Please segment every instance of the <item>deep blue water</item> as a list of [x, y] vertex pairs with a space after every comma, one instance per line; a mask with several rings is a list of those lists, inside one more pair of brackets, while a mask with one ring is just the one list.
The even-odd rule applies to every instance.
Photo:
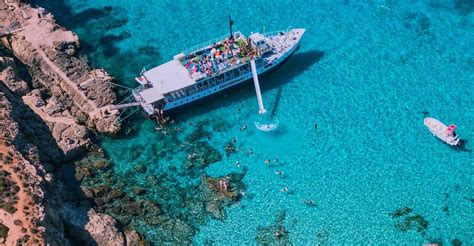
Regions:
[[[139, 116], [126, 124], [133, 130], [130, 136], [103, 139], [102, 146], [114, 164], [114, 172], [132, 185], [145, 186], [146, 175], [156, 172], [173, 176], [186, 193], [186, 183], [198, 182], [196, 178], [180, 175], [162, 167], [173, 166], [179, 169], [187, 154], [169, 141], [183, 141], [196, 129], [210, 135], [209, 145], [222, 152], [223, 159], [203, 170], [211, 176], [225, 175], [230, 172], [245, 172], [246, 194], [240, 203], [226, 208], [227, 218], [223, 220], [207, 219], [206, 223], [194, 223], [198, 229], [193, 239], [195, 243], [215, 242], [219, 245], [255, 244], [258, 228], [273, 224], [281, 211], [287, 212], [284, 223], [292, 243], [299, 245], [322, 243], [335, 244], [417, 244], [435, 241], [449, 243], [456, 238], [469, 245], [474, 243], [474, 203], [473, 154], [468, 149], [474, 149], [474, 4], [471, 0], [379, 1], [190, 1], [67, 0], [53, 3], [39, 3], [51, 9], [61, 23], [77, 32], [92, 65], [106, 68], [125, 86], [135, 86], [133, 79], [145, 65], [148, 69], [168, 60], [185, 48], [224, 34], [227, 30], [226, 14], [230, 8], [237, 29], [248, 35], [252, 31], [285, 29], [290, 26], [307, 28], [301, 48], [280, 70], [261, 80], [264, 101], [269, 111], [273, 111], [281, 123], [275, 132], [261, 132], [252, 125], [258, 118], [258, 108], [252, 85], [237, 89], [188, 108], [176, 115], [176, 126], [185, 130], [172, 137], [156, 132], [154, 121], [147, 121]], [[458, 135], [471, 141], [464, 151], [456, 150], [435, 139], [423, 125], [423, 118], [428, 115], [459, 126]], [[137, 222], [131, 224], [149, 239], [158, 242], [153, 226]], [[238, 152], [225, 158], [224, 147], [235, 136]], [[395, 219], [392, 212], [405, 206], [413, 210], [408, 214]], [[130, 175], [137, 164], [147, 165], [147, 173]], [[150, 199], [167, 203], [148, 185]], [[420, 216], [429, 223], [417, 231]], [[279, 162], [266, 165], [264, 160], [277, 158]], [[313, 207], [302, 203], [309, 198], [317, 205]], [[274, 174], [277, 169], [285, 173], [284, 178]], [[249, 127], [246, 131], [238, 130], [244, 123]], [[289, 193], [278, 192], [288, 186]]]

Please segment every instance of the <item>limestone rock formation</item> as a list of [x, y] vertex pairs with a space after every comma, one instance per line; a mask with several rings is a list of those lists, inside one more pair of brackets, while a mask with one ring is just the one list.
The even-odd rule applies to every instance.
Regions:
[[[67, 111], [74, 117], [78, 119], [78, 123], [84, 125], [93, 130], [106, 133], [115, 133], [121, 128], [118, 119], [118, 111], [106, 106], [116, 101], [116, 96], [113, 90], [113, 86], [109, 83], [113, 78], [101, 69], [90, 69], [86, 62], [77, 57], [75, 50], [80, 45], [77, 35], [57, 25], [51, 13], [47, 13], [44, 9], [36, 9], [26, 4], [15, 7], [7, 6], [3, 3], [0, 7], [0, 20], [4, 26], [4, 30], [0, 30], [4, 35], [0, 37], [1, 43], [22, 63], [27, 67], [32, 79], [32, 87], [43, 87], [42, 94], [48, 97], [53, 97], [67, 106], [60, 111]], [[5, 58], [2, 75], [10, 82], [6, 84], [21, 95], [27, 93], [27, 87], [24, 82], [12, 80], [14, 72], [11, 68], [12, 61]]]
[[116, 222], [113, 218], [108, 215], [98, 213], [92, 209], [88, 211], [89, 221], [85, 226], [85, 228], [90, 234], [98, 245], [124, 245], [125, 241], [123, 236], [116, 228]]
[[[20, 3], [6, 4], [10, 1], [0, 1], [0, 168], [10, 175], [8, 184], [16, 184], [9, 192], [13, 192], [7, 209], [0, 209], [0, 219], [9, 231], [5, 244], [10, 245], [69, 245], [73, 244], [126, 245], [125, 236], [117, 227], [114, 218], [94, 211], [92, 202], [87, 196], [63, 183], [59, 171], [62, 161], [73, 159], [82, 154], [91, 146], [91, 131], [107, 133], [116, 133], [120, 128], [118, 121], [118, 112], [107, 106], [117, 99], [110, 82], [113, 78], [101, 69], [91, 69], [77, 54], [76, 50], [79, 45], [79, 40], [75, 34], [57, 25], [52, 15], [41, 8], [34, 8], [27, 4]], [[127, 240], [134, 242], [140, 237], [128, 231]], [[99, 168], [107, 168], [106, 164], [102, 163]]]
[[29, 88], [27, 83], [19, 78], [19, 74], [16, 68], [16, 66], [13, 58], [11, 57], [0, 57], [0, 80], [4, 81], [11, 90], [15, 93], [19, 95], [23, 95], [27, 93]]

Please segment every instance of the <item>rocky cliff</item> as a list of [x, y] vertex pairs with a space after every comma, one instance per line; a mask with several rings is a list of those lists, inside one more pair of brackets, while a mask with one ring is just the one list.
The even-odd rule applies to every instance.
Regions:
[[[73, 118], [77, 123], [99, 132], [110, 133], [115, 133], [121, 128], [117, 120], [118, 114], [117, 110], [107, 110], [106, 106], [116, 100], [116, 96], [110, 83], [113, 78], [101, 69], [92, 69], [76, 55], [76, 50], [79, 46], [79, 41], [76, 35], [56, 24], [51, 14], [40, 8], [32, 8], [28, 5], [14, 6], [3, 4], [0, 20], [4, 27], [1, 33], [3, 46], [12, 52], [13, 56], [26, 66], [31, 77], [31, 87], [41, 89], [38, 96], [55, 99], [35, 105], [50, 116], [60, 116]], [[14, 81], [10, 79], [8, 85], [15, 84], [12, 89], [21, 94], [27, 94], [27, 84]], [[47, 106], [47, 102], [52, 102], [51, 112], [47, 112], [40, 107]], [[53, 103], [60, 101], [63, 105]], [[13, 72], [9, 72], [10, 77]]]
[[117, 99], [110, 82], [113, 78], [101, 69], [92, 69], [75, 53], [80, 44], [77, 36], [56, 24], [52, 15], [41, 8], [34, 8], [26, 4], [7, 5], [1, 1], [0, 6], [0, 190], [3, 196], [0, 205], [0, 224], [3, 229], [0, 238], [7, 245], [23, 244], [30, 245], [134, 245], [142, 239], [135, 231], [123, 232], [112, 217], [96, 212], [94, 203], [75, 185], [64, 181], [69, 179], [60, 170], [66, 168], [62, 163], [80, 156], [93, 147], [91, 139], [95, 132], [112, 133], [119, 131], [118, 112], [107, 107]]

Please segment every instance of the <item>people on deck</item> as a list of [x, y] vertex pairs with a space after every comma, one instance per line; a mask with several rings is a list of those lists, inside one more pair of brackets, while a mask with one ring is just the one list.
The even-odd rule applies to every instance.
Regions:
[[[183, 64], [190, 73], [191, 74], [197, 73], [197, 72], [206, 74], [208, 76], [212, 76], [216, 73], [218, 73], [227, 67], [237, 64], [240, 64], [240, 59], [238, 59], [239, 54], [241, 51], [252, 56], [256, 54], [254, 51], [247, 46], [241, 46], [235, 45], [233, 39], [225, 39], [222, 43], [218, 44], [214, 43], [211, 47], [203, 51], [199, 51], [199, 54], [195, 53], [190, 54], [186, 56], [186, 60]], [[194, 59], [194, 61], [190, 61], [190, 59]]]

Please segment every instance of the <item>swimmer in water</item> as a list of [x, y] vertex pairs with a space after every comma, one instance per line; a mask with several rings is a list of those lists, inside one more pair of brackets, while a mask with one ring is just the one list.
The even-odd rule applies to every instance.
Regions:
[[283, 171], [275, 170], [275, 174], [280, 175], [278, 176], [283, 176], [284, 174], [284, 172]]
[[287, 193], [289, 191], [288, 187], [285, 187], [281, 189], [280, 192], [285, 193]]
[[253, 153], [252, 149], [249, 149], [248, 151], [250, 155], [253, 155]]
[[246, 124], [244, 124], [240, 127], [240, 131], [246, 130], [247, 128]]
[[232, 140], [232, 142], [236, 143], [237, 141], [236, 137], [233, 137]]
[[266, 164], [270, 164], [270, 159], [267, 159], [263, 162]]
[[304, 202], [302, 203], [304, 203], [309, 206], [315, 206], [314, 202], [312, 200], [306, 199], [302, 201]]
[[239, 161], [236, 161], [235, 165], [238, 167], [242, 166], [241, 165]]

